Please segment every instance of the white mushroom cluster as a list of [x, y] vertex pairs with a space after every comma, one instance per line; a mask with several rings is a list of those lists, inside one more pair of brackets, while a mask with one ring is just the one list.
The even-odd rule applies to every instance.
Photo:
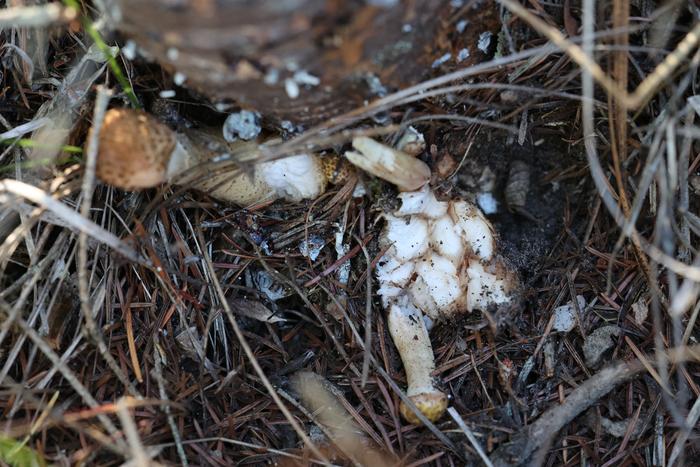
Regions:
[[[515, 275], [506, 265], [497, 253], [497, 241], [493, 227], [477, 207], [464, 200], [439, 201], [428, 184], [426, 177], [420, 188], [400, 193], [401, 206], [394, 212], [385, 214], [386, 224], [379, 243], [387, 251], [377, 264], [376, 273], [383, 305], [388, 312], [388, 327], [405, 367], [408, 385], [407, 394], [417, 408], [431, 421], [439, 419], [447, 408], [447, 396], [434, 387], [432, 375], [435, 369], [434, 357], [424, 316], [433, 321], [452, 321], [459, 313], [477, 310], [487, 310], [512, 302], [517, 283]], [[429, 172], [427, 165], [411, 156], [385, 146], [379, 151], [374, 151], [374, 145], [353, 143], [354, 147], [368, 160], [358, 165], [369, 168], [374, 164], [384, 165], [390, 149], [392, 166], [406, 167], [424, 164], [425, 169], [404, 175], [400, 172], [393, 172], [391, 177], [385, 177], [401, 188], [411, 185], [415, 186], [414, 174]], [[403, 417], [413, 423], [420, 423], [418, 417], [409, 407], [402, 403], [401, 410]], [[398, 180], [404, 176], [405, 184]], [[355, 152], [353, 160], [360, 156]]]
[[448, 317], [459, 311], [482, 309], [508, 302], [514, 284], [511, 276], [496, 255], [496, 238], [491, 224], [475, 206], [463, 200], [445, 202], [437, 200], [429, 187], [425, 186], [417, 191], [400, 193], [401, 207], [393, 213], [385, 215], [386, 225], [381, 241], [389, 248], [377, 267], [376, 274], [380, 284], [379, 292], [386, 308], [399, 296], [407, 294], [419, 309], [433, 320]]

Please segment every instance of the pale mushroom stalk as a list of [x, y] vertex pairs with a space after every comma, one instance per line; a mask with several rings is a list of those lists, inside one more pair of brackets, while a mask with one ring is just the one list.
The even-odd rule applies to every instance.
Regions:
[[175, 132], [145, 112], [127, 109], [111, 109], [105, 116], [103, 125], [100, 131], [99, 148], [96, 171], [99, 178], [116, 187], [128, 190], [151, 188], [164, 183], [192, 184], [194, 188], [204, 191], [221, 200], [241, 205], [246, 205], [279, 198], [295, 201], [314, 198], [322, 193], [334, 173], [334, 168], [315, 154], [299, 154], [272, 161], [257, 164], [251, 174], [241, 170], [233, 172], [207, 174], [212, 162], [229, 159], [235, 162], [252, 160], [259, 152], [258, 143], [241, 141], [227, 143], [222, 136], [211, 131], [191, 130], [184, 132]]
[[[438, 420], [447, 408], [447, 395], [435, 388], [432, 375], [435, 369], [434, 356], [431, 343], [425, 323], [421, 312], [409, 302], [400, 305], [394, 304], [389, 306], [388, 321], [389, 331], [403, 361], [408, 385], [407, 395], [418, 409], [431, 421]], [[420, 421], [414, 412], [402, 401], [400, 405], [400, 411], [404, 418], [413, 424], [420, 424]]]

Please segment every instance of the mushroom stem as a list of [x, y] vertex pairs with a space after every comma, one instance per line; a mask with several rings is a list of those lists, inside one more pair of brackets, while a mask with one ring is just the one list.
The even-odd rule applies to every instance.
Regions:
[[261, 148], [256, 142], [240, 142], [228, 143], [220, 136], [211, 131], [189, 130], [185, 133], [177, 133], [146, 113], [128, 109], [113, 109], [107, 112], [100, 133], [97, 163], [97, 174], [103, 181], [116, 187], [128, 190], [150, 188], [166, 182], [185, 184], [191, 183], [193, 187], [206, 192], [219, 199], [241, 205], [245, 205], [280, 198], [296, 201], [315, 197], [322, 193], [329, 178], [321, 158], [311, 154], [300, 154], [258, 164], [252, 174], [241, 171], [207, 174], [209, 164], [217, 159], [237, 161], [253, 160]]
[[[435, 369], [435, 362], [430, 339], [421, 312], [407, 300], [400, 304], [394, 303], [390, 306], [388, 317], [389, 331], [401, 357], [405, 370], [408, 384], [407, 395], [420, 411], [431, 421], [437, 421], [445, 412], [447, 405], [447, 398], [445, 394], [434, 387], [432, 373]], [[415, 413], [402, 401], [400, 407], [401, 413], [406, 420], [414, 424], [421, 424]]]

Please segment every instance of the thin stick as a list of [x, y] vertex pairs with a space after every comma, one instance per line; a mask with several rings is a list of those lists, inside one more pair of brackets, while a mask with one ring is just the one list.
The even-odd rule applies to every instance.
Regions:
[[151, 263], [113, 234], [87, 219], [61, 202], [51, 196], [46, 192], [32, 185], [12, 179], [2, 179], [0, 183], [0, 204], [5, 203], [11, 205], [11, 198], [4, 194], [7, 193], [24, 198], [50, 211], [73, 228], [88, 235], [98, 241], [108, 246], [128, 259], [151, 268]]
[[19, 7], [7, 7], [0, 11], [0, 29], [11, 27], [36, 27], [55, 26], [60, 23], [70, 22], [77, 17], [77, 10], [71, 7], [66, 7], [58, 3], [51, 3], [44, 5], [29, 6]]
[[[512, 437], [510, 442], [499, 447], [491, 457], [495, 467], [504, 467], [516, 465], [521, 465], [521, 461], [527, 460], [536, 451], [546, 452], [557, 433], [583, 411], [604, 396], [619, 384], [630, 380], [646, 369], [643, 364], [636, 360], [632, 362], [618, 362], [607, 367], [595, 374], [571, 392], [564, 402], [549, 409], [545, 412], [533, 423], [525, 427]], [[700, 345], [670, 349], [664, 355], [670, 363], [693, 360], [700, 361]], [[647, 355], [647, 360], [652, 361]]]
[[493, 463], [492, 463], [481, 446], [473, 433], [466, 424], [457, 411], [453, 407], [449, 407], [447, 411], [460, 428], [465, 434], [472, 445], [484, 463], [488, 467], [494, 467]]
[[148, 455], [145, 450], [140, 438], [137, 427], [133, 419], [129, 413], [127, 399], [123, 397], [116, 402], [116, 412], [123, 428], [124, 433], [131, 451], [132, 459], [133, 464], [139, 467], [148, 467], [150, 464], [150, 460]]
[[353, 234], [353, 236], [362, 250], [367, 262], [366, 277], [366, 296], [365, 325], [364, 358], [363, 359], [361, 385], [364, 389], [368, 378], [370, 365], [372, 329], [372, 291], [371, 258], [365, 246], [357, 235]]
[[[169, 402], [169, 398], [165, 389], [165, 383], [162, 372], [161, 355], [159, 354], [160, 346], [157, 334], [153, 337], [153, 351], [154, 369], [153, 374], [156, 380], [158, 386], [160, 399], [164, 401]], [[188, 467], [189, 465], [184, 449], [181, 436], [171, 411], [170, 404], [166, 402], [163, 407], [173, 438], [182, 467]]]

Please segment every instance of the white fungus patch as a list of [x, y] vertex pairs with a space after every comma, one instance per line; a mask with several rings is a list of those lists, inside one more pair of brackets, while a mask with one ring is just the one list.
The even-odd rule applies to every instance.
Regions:
[[259, 169], [265, 182], [270, 186], [279, 197], [294, 201], [300, 201], [304, 199], [314, 199], [323, 192], [326, 182], [319, 159], [309, 154], [300, 154], [260, 164]]
[[491, 225], [478, 208], [465, 201], [460, 200], [447, 202], [439, 201], [428, 186], [417, 191], [400, 193], [402, 206], [392, 214], [384, 215], [387, 222], [381, 240], [388, 249], [377, 266], [376, 272], [380, 286], [379, 292], [386, 308], [396, 300], [408, 294], [412, 303], [433, 320], [458, 312], [482, 309], [510, 302], [516, 283], [514, 275], [496, 254], [495, 234]]

